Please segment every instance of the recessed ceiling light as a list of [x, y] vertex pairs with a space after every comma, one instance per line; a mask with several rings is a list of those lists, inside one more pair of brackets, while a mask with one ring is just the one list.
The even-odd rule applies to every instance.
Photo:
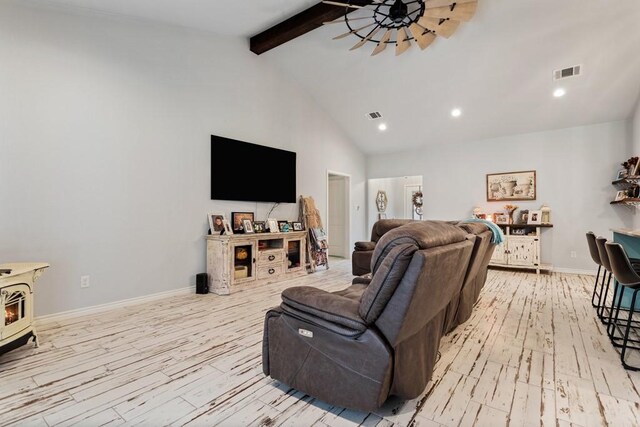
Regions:
[[387, 129], [387, 125], [385, 123], [381, 123], [378, 127], [379, 130], [381, 131], [385, 131]]
[[553, 96], [557, 98], [563, 97], [566, 93], [566, 90], [562, 88], [558, 88], [554, 91]]
[[462, 113], [461, 109], [457, 108], [454, 108], [451, 112], [451, 116], [456, 117], [460, 117]]

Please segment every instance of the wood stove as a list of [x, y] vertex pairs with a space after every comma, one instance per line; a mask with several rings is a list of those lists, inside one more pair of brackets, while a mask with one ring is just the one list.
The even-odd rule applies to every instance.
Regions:
[[45, 263], [16, 263], [0, 265], [0, 355], [23, 345], [33, 338], [36, 346], [38, 346], [37, 336], [33, 323], [34, 318], [33, 311], [33, 290], [35, 282], [49, 265]]

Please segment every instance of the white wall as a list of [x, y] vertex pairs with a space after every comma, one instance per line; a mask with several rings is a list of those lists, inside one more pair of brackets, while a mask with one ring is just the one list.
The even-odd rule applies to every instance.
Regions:
[[[424, 181], [424, 203], [425, 219], [456, 219], [470, 217], [474, 206], [479, 205], [487, 212], [503, 211], [504, 202], [486, 202], [485, 174], [490, 173], [529, 170], [537, 170], [537, 200], [533, 202], [515, 202], [521, 209], [536, 209], [547, 202], [552, 210], [553, 229], [544, 231], [542, 261], [552, 263], [559, 268], [583, 270], [594, 268], [585, 241], [585, 232], [589, 230], [608, 236], [612, 227], [631, 227], [633, 222], [633, 211], [629, 207], [609, 205], [615, 194], [611, 182], [621, 162], [628, 158], [629, 127], [627, 122], [609, 123], [450, 145], [444, 143], [413, 152], [370, 156], [367, 163], [369, 178], [402, 174], [422, 174]], [[577, 258], [570, 258], [570, 251], [577, 251]]]
[[[0, 262], [45, 261], [52, 265], [37, 287], [36, 311], [38, 316], [185, 287], [195, 282], [195, 274], [205, 270], [206, 212], [256, 211], [258, 219], [266, 216], [271, 204], [216, 202], [210, 200], [210, 134], [215, 134], [298, 152], [298, 193], [312, 196], [326, 219], [326, 169], [352, 175], [352, 242], [365, 236], [365, 212], [354, 207], [364, 206], [365, 158], [305, 92], [248, 49], [247, 41], [112, 17], [40, 8], [13, 0], [0, 2]], [[273, 217], [295, 219], [298, 214], [296, 205], [283, 205], [274, 212]], [[256, 173], [256, 185], [268, 185], [268, 167]], [[79, 289], [80, 275], [91, 275], [91, 288]]]

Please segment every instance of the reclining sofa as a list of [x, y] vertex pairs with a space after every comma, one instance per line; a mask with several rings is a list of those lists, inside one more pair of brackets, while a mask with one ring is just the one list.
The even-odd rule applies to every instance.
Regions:
[[486, 236], [480, 228], [469, 231], [457, 225], [440, 221], [415, 221], [393, 229], [385, 234], [376, 244], [371, 261], [371, 280], [357, 280], [347, 289], [331, 293], [312, 287], [291, 287], [282, 292], [282, 304], [268, 312], [265, 319], [263, 343], [263, 370], [265, 374], [307, 394], [334, 405], [371, 412], [381, 406], [391, 394], [407, 399], [415, 398], [423, 391], [431, 377], [438, 353], [439, 342], [443, 334], [459, 322], [458, 308], [464, 285], [477, 285], [486, 254], [480, 263], [481, 247], [476, 244]]
[[374, 223], [371, 234], [371, 241], [366, 242], [364, 241], [356, 242], [354, 250], [352, 254], [352, 274], [356, 276], [361, 276], [371, 272], [371, 261], [376, 244], [384, 234], [393, 229], [398, 227], [416, 221], [409, 219], [382, 219]]

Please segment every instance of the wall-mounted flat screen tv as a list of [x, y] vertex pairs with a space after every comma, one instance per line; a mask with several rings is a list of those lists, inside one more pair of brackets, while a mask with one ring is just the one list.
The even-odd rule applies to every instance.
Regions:
[[211, 140], [211, 199], [221, 200], [292, 203], [296, 203], [296, 153], [212, 135]]

